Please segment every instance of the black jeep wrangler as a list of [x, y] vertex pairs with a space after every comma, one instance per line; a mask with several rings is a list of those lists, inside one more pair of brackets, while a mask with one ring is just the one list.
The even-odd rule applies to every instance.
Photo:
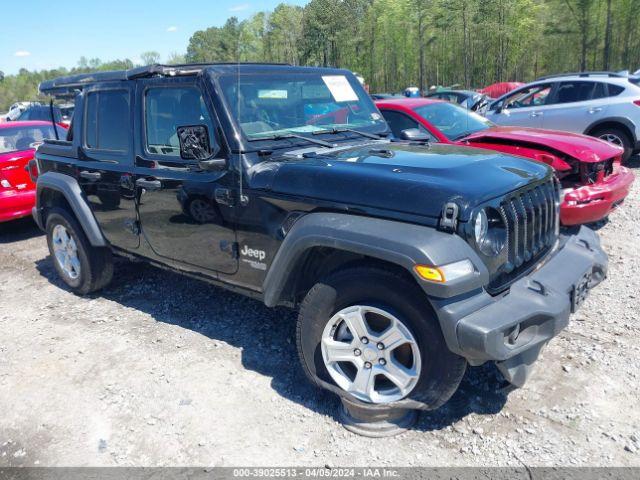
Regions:
[[559, 235], [559, 189], [550, 167], [492, 151], [411, 141], [415, 132], [406, 132], [406, 141], [391, 139], [388, 126], [353, 74], [345, 70], [257, 64], [149, 66], [130, 70], [71, 76], [41, 83], [42, 93], [76, 97], [75, 113], [68, 139], [47, 141], [37, 150], [37, 204], [32, 215], [45, 232], [57, 273], [75, 293], [86, 294], [106, 286], [113, 278], [113, 255], [133, 257], [176, 270], [256, 298], [269, 306], [284, 305], [299, 308], [297, 343], [303, 369], [314, 383], [341, 396], [352, 414], [391, 412], [433, 409], [443, 404], [456, 390], [468, 363], [475, 366], [493, 360], [509, 383], [522, 386], [542, 347], [563, 328], [590, 288], [606, 277], [607, 258], [595, 233], [584, 227], [574, 236]]

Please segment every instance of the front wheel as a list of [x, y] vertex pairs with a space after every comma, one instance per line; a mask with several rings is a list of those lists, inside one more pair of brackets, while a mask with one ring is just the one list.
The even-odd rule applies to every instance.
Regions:
[[448, 400], [457, 388], [465, 371], [466, 361], [448, 349], [436, 317], [423, 292], [411, 279], [377, 267], [356, 267], [336, 272], [314, 286], [308, 293], [301, 306], [297, 331], [298, 349], [304, 369], [313, 382], [363, 406], [369, 405], [426, 409], [435, 409]]

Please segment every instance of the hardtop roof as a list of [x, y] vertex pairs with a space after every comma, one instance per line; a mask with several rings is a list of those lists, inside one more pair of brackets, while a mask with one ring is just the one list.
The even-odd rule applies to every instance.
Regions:
[[257, 73], [278, 70], [285, 70], [291, 73], [301, 73], [316, 70], [326, 72], [338, 72], [343, 70], [332, 68], [308, 67], [293, 66], [288, 64], [274, 63], [195, 63], [191, 64], [169, 65], [158, 64], [124, 70], [104, 71], [71, 75], [40, 82], [39, 89], [40, 93], [61, 97], [73, 97], [82, 89], [97, 83], [125, 81], [156, 76], [166, 76], [170, 77], [196, 75], [205, 70], [209, 70], [214, 74], [237, 73]]

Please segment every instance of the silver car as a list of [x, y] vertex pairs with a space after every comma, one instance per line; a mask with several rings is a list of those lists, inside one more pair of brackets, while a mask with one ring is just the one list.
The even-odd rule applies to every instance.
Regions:
[[486, 117], [498, 125], [517, 125], [588, 134], [609, 141], [625, 148], [625, 159], [640, 148], [640, 78], [623, 74], [608, 72], [585, 72], [581, 73], [558, 75], [542, 78], [506, 94], [494, 101], [487, 110]]

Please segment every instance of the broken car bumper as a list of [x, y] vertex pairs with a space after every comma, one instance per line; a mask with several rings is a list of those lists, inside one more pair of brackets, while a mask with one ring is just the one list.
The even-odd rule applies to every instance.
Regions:
[[582, 227], [576, 236], [561, 238], [563, 243], [557, 251], [552, 254], [540, 268], [512, 284], [507, 293], [493, 297], [484, 292], [444, 306], [438, 312], [441, 321], [455, 322], [457, 343], [452, 349], [469, 360], [471, 364], [478, 365], [487, 361], [494, 361], [507, 380], [518, 387], [524, 384], [542, 347], [568, 325], [570, 314], [579, 307], [589, 290], [602, 281], [606, 276], [608, 260], [600, 245], [598, 236], [590, 229]]

